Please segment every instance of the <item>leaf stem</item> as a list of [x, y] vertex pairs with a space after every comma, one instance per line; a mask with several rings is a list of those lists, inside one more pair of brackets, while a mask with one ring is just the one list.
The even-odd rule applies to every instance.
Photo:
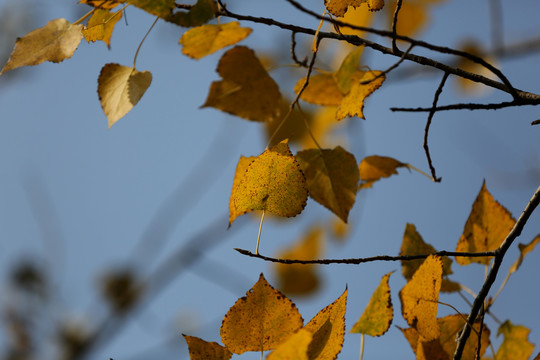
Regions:
[[144, 36], [139, 45], [134, 56], [133, 64], [133, 68], [137, 67], [136, 66], [136, 62], [138, 55], [143, 43], [157, 22], [160, 18], [158, 15]]
[[256, 247], [256, 255], [259, 255], [259, 247], [261, 235], [262, 227], [265, 214], [265, 210], [263, 210], [260, 223], [257, 240]]
[[361, 334], [360, 351], [360, 360], [363, 360], [364, 349], [365, 335], [363, 334]]
[[431, 180], [433, 181], [437, 181], [434, 178], [425, 172], [421, 170], [410, 164], [406, 164], [406, 167], [412, 170], [416, 171], [421, 174], [425, 176]]

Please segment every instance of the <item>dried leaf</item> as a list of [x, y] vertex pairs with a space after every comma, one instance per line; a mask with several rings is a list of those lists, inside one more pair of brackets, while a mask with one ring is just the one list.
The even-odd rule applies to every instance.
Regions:
[[152, 80], [152, 74], [148, 71], [140, 72], [135, 69], [117, 64], [111, 63], [105, 65], [102, 69], [98, 79], [98, 93], [103, 111], [108, 119], [108, 126], [109, 128], [117, 121], [125, 115], [137, 104], [148, 88]]
[[304, 328], [308, 330], [313, 334], [313, 338], [308, 350], [308, 356], [310, 360], [334, 360], [342, 349], [345, 331], [345, 318], [347, 295], [347, 288], [342, 295], [331, 304], [320, 311]]
[[112, 13], [105, 9], [96, 9], [94, 13], [90, 19], [89, 18], [88, 24], [82, 32], [85, 39], [89, 42], [94, 42], [99, 40], [105, 42], [107, 46], [110, 46], [110, 40], [116, 23], [120, 20], [122, 16], [121, 12]]
[[392, 273], [391, 272], [383, 276], [379, 285], [373, 294], [369, 302], [362, 315], [350, 331], [352, 333], [359, 333], [371, 336], [381, 336], [388, 331], [393, 319], [393, 309], [389, 284], [389, 278]]
[[291, 336], [272, 352], [268, 355], [267, 360], [309, 360], [307, 353], [308, 347], [311, 342], [313, 337], [312, 333], [305, 329], [301, 329], [297, 332]]
[[349, 212], [354, 204], [358, 185], [359, 175], [357, 163], [354, 155], [339, 146], [333, 149], [310, 149], [298, 152], [296, 157], [306, 178], [308, 191], [312, 198], [330, 210], [346, 223], [347, 221]]
[[367, 3], [368, 7], [370, 11], [377, 11], [381, 9], [384, 5], [384, 0], [325, 0], [325, 5], [327, 10], [334, 16], [343, 17], [349, 7], [357, 8], [363, 3]]
[[534, 345], [528, 341], [528, 336], [531, 330], [521, 325], [514, 325], [507, 319], [499, 328], [498, 335], [503, 335], [504, 339], [497, 351], [496, 356], [496, 360], [528, 360], [534, 349]]
[[440, 334], [440, 330], [436, 318], [438, 303], [437, 303], [442, 280], [443, 264], [441, 257], [430, 255], [418, 269], [411, 279], [403, 288], [399, 293], [402, 306], [402, 313], [404, 318], [410, 326], [417, 330], [424, 340], [428, 341], [438, 338]]
[[238, 46], [226, 52], [221, 58], [217, 70], [223, 80], [212, 83], [206, 101], [202, 107], [210, 106], [246, 119], [256, 121], [269, 121], [279, 116], [281, 97], [278, 86], [265, 70], [253, 51], [246, 47]]
[[261, 274], [256, 284], [246, 293], [246, 297], [239, 298], [224, 317], [221, 327], [221, 340], [232, 353], [241, 354], [247, 351], [262, 351], [271, 350], [276, 348], [302, 327], [303, 320], [295, 305], [285, 296], [270, 285]]
[[359, 171], [361, 183], [360, 188], [367, 188], [372, 187], [373, 183], [385, 177], [389, 177], [392, 175], [398, 175], [397, 168], [407, 166], [407, 164], [398, 161], [392, 158], [383, 156], [374, 155], [366, 157], [362, 160], [359, 166]]
[[226, 348], [222, 346], [215, 342], [207, 342], [197, 337], [183, 335], [188, 345], [190, 360], [228, 360], [232, 357], [232, 353]]
[[[364, 104], [364, 100], [382, 85], [385, 79], [385, 76], [378, 76], [382, 73], [379, 71], [369, 71], [365, 72], [357, 71], [351, 75], [351, 85], [350, 90], [343, 99], [336, 114], [336, 119], [341, 120], [348, 116], [351, 117], [356, 116], [365, 119], [363, 112]], [[362, 83], [368, 81], [367, 85]]]
[[179, 42], [182, 46], [182, 53], [195, 59], [199, 59], [228, 46], [236, 44], [248, 36], [253, 31], [249, 28], [240, 27], [239, 21], [222, 24], [207, 24], [193, 28], [184, 33]]
[[[481, 189], [473, 204], [472, 209], [456, 248], [457, 252], [479, 252], [492, 251], [498, 248], [504, 240], [514, 225], [515, 221], [510, 212], [494, 199], [487, 189], [484, 181]], [[466, 257], [457, 257], [456, 262], [461, 265], [467, 265], [473, 262], [484, 264], [489, 264], [491, 257], [476, 257], [472, 258]]]
[[38, 65], [46, 61], [57, 63], [72, 57], [82, 38], [83, 25], [73, 25], [64, 19], [55, 19], [47, 23], [44, 27], [34, 30], [23, 37], [18, 39], [7, 63], [0, 72], [0, 75], [8, 71], [24, 66]]

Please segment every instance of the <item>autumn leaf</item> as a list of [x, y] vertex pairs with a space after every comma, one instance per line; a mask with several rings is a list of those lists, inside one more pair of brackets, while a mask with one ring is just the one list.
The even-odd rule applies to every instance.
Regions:
[[[397, 27], [397, 34], [411, 37], [419, 33], [429, 23], [431, 7], [436, 4], [445, 1], [443, 0], [410, 0], [406, 1], [403, 1], [401, 7], [398, 18]], [[385, 7], [388, 26], [391, 26], [397, 2], [395, 0]]]
[[345, 319], [346, 305], [348, 290], [346, 289], [342, 295], [331, 304], [320, 311], [304, 328], [308, 330], [313, 334], [313, 338], [308, 350], [308, 356], [310, 360], [331, 360], [336, 359], [343, 345], [345, 330]]
[[199, 59], [228, 46], [236, 44], [248, 36], [253, 31], [249, 28], [240, 27], [239, 21], [222, 24], [207, 24], [193, 28], [184, 33], [179, 42], [182, 46], [182, 53], [195, 59]]
[[215, 342], [207, 342], [199, 338], [187, 335], [183, 335], [188, 345], [190, 360], [227, 360], [232, 357], [232, 353], [226, 348], [222, 346]]
[[199, 26], [204, 24], [214, 18], [216, 14], [217, 10], [217, 5], [215, 0], [197, 0], [197, 2], [193, 5], [189, 11], [178, 11], [169, 16], [164, 18], [165, 20], [173, 23], [180, 26], [185, 27], [190, 27]]
[[[305, 101], [316, 105], [333, 106], [339, 106], [344, 96], [335, 80], [334, 76], [331, 74], [317, 74], [311, 76], [309, 79], [309, 83], [302, 93], [300, 98]], [[295, 86], [294, 90], [297, 94], [301, 89], [305, 81], [305, 78], [299, 80]]]
[[145, 11], [150, 14], [164, 18], [171, 16], [172, 12], [175, 8], [175, 0], [125, 0], [126, 3], [133, 5]]
[[266, 150], [246, 166], [248, 160], [242, 160], [241, 169], [246, 167], [246, 171], [238, 171], [238, 166], [233, 185], [229, 205], [230, 214], [229, 225], [233, 222], [236, 217], [255, 210], [264, 210], [279, 216], [288, 217], [293, 217], [300, 213], [306, 205], [307, 197], [306, 180], [296, 160], [290, 151], [285, 141]]
[[524, 326], [511, 324], [513, 323], [507, 320], [499, 327], [497, 335], [503, 335], [504, 339], [497, 351], [496, 356], [496, 360], [528, 360], [534, 349], [534, 345], [528, 341], [530, 330]]
[[119, 5], [119, 4], [124, 2], [125, 1], [107, 0], [80, 0], [79, 3], [82, 4], [86, 4], [99, 9], [112, 9]]
[[269, 121], [279, 116], [281, 96], [278, 86], [268, 74], [252, 50], [243, 46], [237, 46], [225, 53], [220, 59], [217, 70], [223, 80], [212, 83], [206, 101], [201, 107], [213, 107], [234, 115], [253, 121]]
[[430, 255], [418, 269], [410, 280], [399, 293], [402, 306], [402, 313], [404, 318], [411, 327], [415, 328], [425, 341], [429, 341], [438, 338], [440, 334], [440, 329], [436, 319], [438, 304], [438, 298], [442, 280], [443, 264], [441, 257]]
[[110, 63], [105, 65], [102, 69], [98, 79], [98, 93], [103, 111], [108, 119], [108, 126], [109, 128], [132, 109], [139, 101], [149, 86], [152, 80], [152, 75], [149, 71], [140, 72], [135, 69], [117, 64]]
[[367, 3], [368, 8], [372, 11], [377, 11], [381, 9], [384, 5], [384, 0], [325, 0], [325, 4], [326, 8], [332, 15], [340, 17], [344, 16], [349, 6], [354, 8], [359, 7], [363, 3]]
[[110, 40], [116, 23], [120, 20], [122, 16], [121, 12], [112, 13], [105, 9], [97, 8], [89, 20], [87, 25], [82, 31], [83, 35], [87, 42], [104, 41], [109, 48], [110, 45]]
[[523, 243], [518, 244], [518, 249], [519, 247], [520, 254], [518, 258], [514, 264], [509, 268], [509, 274], [511, 274], [518, 270], [522, 263], [524, 259], [525, 255], [526, 255], [533, 250], [538, 243], [540, 243], [540, 234], [539, 233], [530, 243], [526, 244], [521, 244]]
[[[341, 22], [353, 25], [359, 27], [370, 27], [373, 19], [373, 13], [364, 7], [352, 8], [354, 7], [349, 7], [347, 11], [343, 17], [339, 19]], [[366, 32], [344, 26], [339, 28], [339, 32], [345, 35], [354, 35], [363, 37]]]
[[398, 174], [397, 169], [398, 167], [406, 167], [408, 165], [390, 157], [374, 155], [366, 157], [362, 160], [359, 166], [359, 171], [361, 183], [360, 188], [367, 188], [372, 187], [373, 183], [383, 178]]
[[253, 287], [229, 309], [223, 320], [221, 327], [221, 340], [232, 353], [241, 354], [247, 351], [262, 351], [271, 350], [276, 348], [302, 327], [303, 320], [295, 305], [284, 295], [271, 286], [261, 273], [259, 280]]
[[82, 33], [83, 25], [74, 25], [64, 19], [57, 19], [48, 22], [44, 27], [37, 29], [18, 39], [7, 63], [0, 72], [0, 75], [8, 71], [24, 66], [38, 65], [46, 61], [57, 63], [61, 62], [72, 57], [74, 52], [77, 48], [83, 36]]
[[[492, 251], [498, 248], [504, 240], [514, 225], [515, 221], [510, 212], [504, 208], [501, 204], [494, 200], [493, 196], [488, 191], [484, 181], [482, 187], [473, 204], [471, 212], [467, 220], [462, 234], [458, 242], [456, 252], [479, 252]], [[457, 257], [456, 262], [461, 265], [467, 265], [473, 262], [484, 264], [489, 264], [491, 257]]]
[[[351, 89], [343, 99], [336, 114], [336, 119], [341, 120], [347, 117], [351, 117], [356, 116], [360, 118], [365, 119], [363, 112], [364, 104], [364, 99], [370, 95], [381, 86], [385, 79], [385, 76], [379, 71], [368, 71], [364, 72], [360, 71], [356, 71], [351, 76]], [[368, 82], [365, 85], [364, 82]]]
[[344, 60], [342, 62], [339, 69], [332, 75], [339, 89], [342, 94], [347, 94], [351, 90], [352, 80], [352, 75], [356, 72], [359, 65], [359, 62], [365, 46], [358, 46], [348, 53]]
[[308, 123], [310, 127], [313, 125], [314, 118], [312, 113], [306, 109], [300, 110], [295, 106], [293, 110], [289, 113], [290, 102], [282, 98], [280, 104], [279, 117], [270, 120], [265, 122], [265, 127], [267, 138], [272, 146], [286, 139], [291, 143], [299, 141], [305, 141], [306, 138], [310, 138], [307, 131], [306, 122]]
[[373, 294], [369, 302], [362, 315], [350, 331], [352, 333], [359, 333], [371, 336], [381, 336], [388, 331], [393, 319], [393, 308], [390, 295], [389, 278], [392, 273], [391, 272], [383, 276], [379, 285]]
[[[456, 67], [469, 72], [493, 79], [495, 76], [491, 71], [481, 64], [464, 57], [459, 57], [457, 62]], [[490, 88], [481, 84], [462, 77], [456, 77], [456, 82], [458, 89], [470, 95], [476, 94], [479, 95], [485, 95], [487, 91], [490, 91]], [[481, 45], [473, 41], [468, 41], [460, 46], [460, 50], [469, 54], [482, 58], [490, 64], [497, 65], [496, 60], [488, 55], [486, 51], [482, 49]]]
[[311, 332], [305, 329], [301, 329], [297, 332], [291, 336], [272, 352], [268, 356], [265, 360], [309, 360], [307, 353], [309, 344], [311, 343], [313, 336]]
[[330, 210], [346, 223], [347, 221], [349, 212], [354, 204], [358, 185], [359, 176], [357, 163], [354, 155], [339, 146], [333, 149], [310, 149], [298, 152], [296, 158], [299, 163], [302, 170], [306, 177], [308, 191], [310, 195], [314, 200], [323, 205]]
[[[316, 265], [292, 264], [287, 264], [277, 263], [275, 266], [279, 281], [279, 289], [289, 295], [307, 295], [312, 293], [318, 289], [320, 285], [320, 281], [319, 276], [316, 272]], [[323, 232], [322, 228], [315, 226], [302, 237], [299, 242], [294, 244], [290, 247], [282, 250], [278, 253], [277, 258], [288, 259], [311, 260], [320, 258], [323, 251]]]

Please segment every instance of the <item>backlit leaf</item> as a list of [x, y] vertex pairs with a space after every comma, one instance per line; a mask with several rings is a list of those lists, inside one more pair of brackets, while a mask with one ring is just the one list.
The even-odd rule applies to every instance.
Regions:
[[407, 166], [407, 164], [398, 161], [392, 158], [383, 156], [374, 155], [366, 157], [362, 160], [359, 166], [359, 171], [361, 183], [360, 188], [367, 188], [371, 187], [373, 183], [383, 178], [398, 174], [397, 168]]
[[182, 53], [195, 59], [199, 59], [205, 56], [213, 53], [221, 49], [239, 42], [248, 36], [253, 31], [249, 28], [240, 27], [238, 22], [232, 22], [223, 24], [207, 24], [193, 28], [184, 33], [179, 42], [182, 46]]
[[308, 191], [312, 198], [330, 210], [345, 222], [347, 222], [349, 212], [354, 204], [358, 185], [359, 176], [357, 163], [354, 155], [339, 146], [333, 149], [310, 149], [298, 152], [296, 157], [306, 178]]
[[122, 12], [112, 13], [105, 9], [96, 9], [93, 15], [89, 20], [87, 25], [82, 32], [85, 39], [89, 42], [94, 42], [99, 40], [105, 42], [107, 46], [110, 46], [110, 40], [116, 23], [120, 20], [122, 16]]
[[379, 285], [373, 294], [369, 302], [362, 315], [350, 331], [352, 333], [359, 333], [374, 336], [381, 336], [388, 331], [393, 319], [393, 309], [389, 284], [389, 278], [392, 272], [383, 276]]
[[190, 360], [227, 360], [232, 357], [232, 353], [226, 348], [222, 346], [215, 342], [207, 342], [199, 338], [187, 335], [183, 335], [188, 345]]
[[[313, 104], [329, 106], [339, 106], [344, 96], [337, 84], [332, 74], [318, 74], [310, 77], [307, 86], [301, 94], [300, 98], [305, 101]], [[294, 90], [297, 94], [299, 92], [305, 82], [305, 78], [301, 78], [296, 84]]]
[[0, 75], [8, 71], [24, 66], [38, 65], [46, 61], [57, 63], [72, 57], [74, 52], [77, 48], [83, 36], [82, 33], [83, 25], [73, 25], [64, 19], [55, 19], [47, 23], [44, 27], [34, 30], [23, 37], [18, 39], [7, 63], [0, 72]]
[[309, 360], [307, 353], [308, 347], [311, 342], [313, 336], [312, 333], [305, 329], [301, 329], [290, 337], [272, 352], [268, 355], [267, 360]]
[[[473, 204], [471, 212], [467, 220], [462, 234], [457, 245], [456, 251], [461, 252], [479, 252], [492, 251], [498, 248], [504, 240], [514, 225], [515, 221], [510, 212], [494, 199], [487, 189], [484, 181], [481, 189]], [[485, 264], [489, 264], [491, 257], [457, 257], [456, 262], [461, 265], [467, 265], [473, 262]]]
[[503, 335], [504, 339], [497, 351], [496, 356], [496, 360], [528, 360], [534, 349], [534, 345], [528, 341], [529, 329], [520, 325], [514, 325], [507, 319], [499, 328], [498, 335]]
[[[382, 73], [379, 71], [368, 71], [364, 72], [360, 71], [356, 71], [351, 76], [351, 83], [350, 90], [341, 102], [336, 114], [336, 118], [340, 120], [346, 117], [351, 117], [356, 116], [360, 118], [365, 119], [363, 112], [365, 98], [372, 94], [377, 89], [381, 86], [385, 79], [385, 75], [376, 77]], [[368, 81], [367, 85], [362, 83]]]
[[443, 265], [442, 259], [438, 256], [430, 255], [418, 269], [411, 279], [403, 288], [399, 293], [402, 306], [402, 313], [404, 318], [411, 327], [415, 328], [425, 341], [429, 341], [438, 338], [440, 334], [439, 326], [436, 319], [439, 293], [442, 279]]
[[[264, 210], [283, 217], [294, 217], [302, 211], [306, 204], [308, 194], [305, 183], [305, 177], [285, 141], [266, 150], [248, 165], [243, 176], [239, 178], [232, 190], [229, 206], [230, 213], [229, 224], [233, 222], [236, 217], [255, 210]], [[248, 161], [244, 160], [243, 167]]]
[[216, 14], [217, 10], [216, 0], [197, 0], [197, 2], [193, 5], [189, 11], [180, 10], [165, 18], [164, 19], [177, 25], [185, 27], [190, 27], [199, 26], [204, 24], [214, 18]]
[[224, 317], [221, 327], [221, 340], [232, 353], [241, 354], [247, 351], [262, 351], [271, 350], [276, 348], [302, 327], [303, 320], [295, 305], [284, 295], [271, 286], [261, 274], [256, 284], [247, 292], [245, 297], [238, 299]]
[[243, 46], [238, 46], [226, 52], [221, 58], [217, 70], [223, 80], [212, 83], [206, 101], [202, 107], [213, 107], [234, 115], [250, 120], [259, 121], [269, 121], [279, 116], [281, 97], [278, 86], [268, 74], [252, 50]]
[[331, 304], [320, 311], [304, 328], [308, 330], [313, 334], [313, 338], [308, 350], [308, 356], [310, 360], [331, 360], [336, 359], [343, 345], [345, 330], [345, 318], [347, 295], [347, 288], [342, 295]]
[[518, 270], [521, 265], [526, 254], [527, 254], [533, 250], [538, 243], [540, 243], [540, 234], [538, 234], [530, 243], [526, 244], [521, 244], [523, 243], [518, 244], [519, 250], [520, 250], [520, 254], [518, 258], [514, 264], [510, 267], [509, 272], [511, 274]]
[[103, 111], [108, 119], [108, 126], [109, 128], [117, 121], [129, 112], [139, 101], [149, 86], [152, 80], [152, 75], [149, 71], [140, 72], [133, 68], [120, 65], [118, 64], [110, 63], [105, 65], [102, 69], [98, 79], [98, 93]]
[[334, 79], [338, 87], [343, 94], [346, 94], [351, 90], [352, 76], [357, 70], [361, 56], [363, 52], [364, 46], [358, 46], [351, 51], [345, 58], [342, 62], [339, 69], [333, 74]]
[[107, 0], [80, 0], [79, 3], [84, 4], [86, 4], [96, 8], [103, 9], [112, 9], [119, 5], [119, 4], [124, 2], [125, 1]]

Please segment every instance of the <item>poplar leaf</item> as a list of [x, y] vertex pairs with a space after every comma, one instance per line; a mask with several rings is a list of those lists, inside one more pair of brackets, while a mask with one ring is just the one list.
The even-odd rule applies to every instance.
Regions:
[[522, 263], [524, 259], [525, 255], [532, 251], [539, 242], [540, 244], [540, 234], [539, 233], [530, 243], [526, 244], [521, 244], [523, 243], [518, 244], [518, 249], [519, 247], [520, 254], [518, 258], [515, 263], [511, 266], [509, 270], [509, 274], [511, 274], [518, 270]]
[[152, 80], [152, 74], [148, 71], [140, 72], [135, 69], [117, 64], [110, 63], [105, 65], [102, 69], [98, 79], [98, 93], [103, 111], [108, 119], [108, 126], [109, 128], [132, 109], [139, 101], [149, 86]]
[[[356, 116], [360, 118], [365, 119], [363, 112], [364, 104], [364, 100], [382, 85], [385, 79], [385, 76], [378, 76], [382, 73], [379, 71], [368, 71], [364, 72], [360, 71], [356, 71], [351, 76], [351, 83], [350, 90], [343, 99], [337, 111], [336, 117], [339, 121], [347, 117], [351, 117]], [[367, 84], [363, 84], [363, 82], [368, 82]]]
[[290, 337], [272, 352], [268, 355], [267, 360], [309, 360], [307, 353], [308, 347], [312, 340], [313, 335], [307, 329], [301, 329]]
[[222, 346], [215, 342], [207, 342], [197, 337], [183, 335], [188, 345], [190, 360], [227, 360], [232, 357], [232, 353], [226, 348]]
[[429, 341], [438, 338], [440, 334], [440, 329], [436, 319], [439, 293], [442, 279], [443, 265], [442, 259], [438, 256], [430, 255], [418, 269], [411, 279], [402, 289], [399, 294], [402, 306], [402, 313], [404, 318], [411, 327], [415, 328], [425, 341]]
[[308, 191], [310, 195], [314, 200], [323, 205], [330, 210], [346, 223], [347, 221], [349, 212], [354, 204], [359, 180], [359, 173], [357, 163], [354, 155], [346, 151], [340, 146], [333, 149], [310, 149], [298, 152], [296, 156], [302, 170], [306, 177]]
[[362, 315], [350, 331], [352, 333], [359, 333], [371, 336], [381, 336], [388, 331], [393, 319], [393, 309], [389, 284], [389, 278], [392, 273], [391, 272], [383, 276], [379, 285], [373, 294], [369, 302]]
[[262, 351], [271, 350], [277, 347], [302, 327], [303, 320], [295, 305], [285, 296], [270, 285], [261, 273], [259, 280], [253, 287], [229, 309], [223, 320], [220, 331], [222, 341], [229, 350], [237, 354], [241, 354], [247, 351]]
[[123, 1], [109, 0], [80, 0], [79, 3], [82, 4], [86, 4], [93, 7], [100, 9], [109, 9], [109, 10], [114, 8], [121, 3], [125, 2]]
[[[288, 217], [293, 217], [299, 214], [306, 205], [307, 197], [306, 180], [298, 164], [285, 141], [284, 141], [266, 150], [248, 164], [242, 177], [239, 176], [232, 190], [229, 205], [230, 214], [229, 225], [233, 222], [236, 217], [255, 210], [264, 210], [279, 216]], [[245, 167], [248, 160], [240, 160], [244, 162], [239, 167]]]
[[375, 181], [398, 174], [397, 169], [398, 167], [406, 167], [408, 165], [390, 157], [374, 155], [366, 157], [362, 160], [359, 166], [359, 171], [361, 183], [359, 188], [368, 188], [372, 186]]
[[497, 336], [503, 335], [504, 339], [497, 351], [496, 356], [496, 360], [528, 360], [534, 349], [534, 345], [528, 341], [530, 330], [524, 326], [512, 324], [508, 319], [499, 327]]
[[65, 19], [56, 19], [48, 22], [44, 27], [34, 30], [23, 37], [17, 39], [13, 50], [8, 61], [0, 72], [0, 75], [8, 71], [24, 66], [38, 65], [46, 61], [57, 63], [72, 57], [74, 52], [77, 48], [83, 36], [82, 33], [83, 25], [73, 25]]
[[223, 80], [212, 83], [206, 101], [201, 107], [213, 107], [236, 116], [255, 121], [269, 121], [279, 116], [281, 96], [278, 86], [268, 74], [252, 50], [243, 46], [237, 46], [225, 53], [220, 59], [217, 70]]
[[308, 330], [313, 334], [313, 338], [308, 350], [308, 358], [311, 360], [334, 360], [342, 349], [345, 331], [345, 319], [346, 305], [348, 290], [346, 289], [341, 296], [332, 303], [320, 311], [304, 328]]
[[179, 42], [182, 46], [182, 53], [194, 59], [199, 59], [228, 46], [236, 44], [248, 36], [253, 31], [249, 28], [240, 27], [238, 21], [222, 24], [207, 24], [193, 28], [184, 33]]
[[116, 23], [120, 20], [122, 16], [121, 12], [116, 13], [112, 13], [108, 10], [100, 8], [97, 8], [89, 20], [87, 25], [82, 31], [83, 35], [87, 42], [104, 41], [109, 48], [110, 46], [110, 40]]
[[[482, 187], [473, 204], [471, 212], [467, 220], [462, 234], [457, 245], [456, 251], [461, 252], [479, 252], [492, 251], [498, 248], [504, 240], [514, 225], [515, 221], [510, 212], [494, 199], [487, 189], [484, 181]], [[477, 257], [473, 258], [465, 257], [457, 257], [456, 262], [461, 265], [467, 265], [473, 262], [484, 264], [489, 264], [491, 257]]]

